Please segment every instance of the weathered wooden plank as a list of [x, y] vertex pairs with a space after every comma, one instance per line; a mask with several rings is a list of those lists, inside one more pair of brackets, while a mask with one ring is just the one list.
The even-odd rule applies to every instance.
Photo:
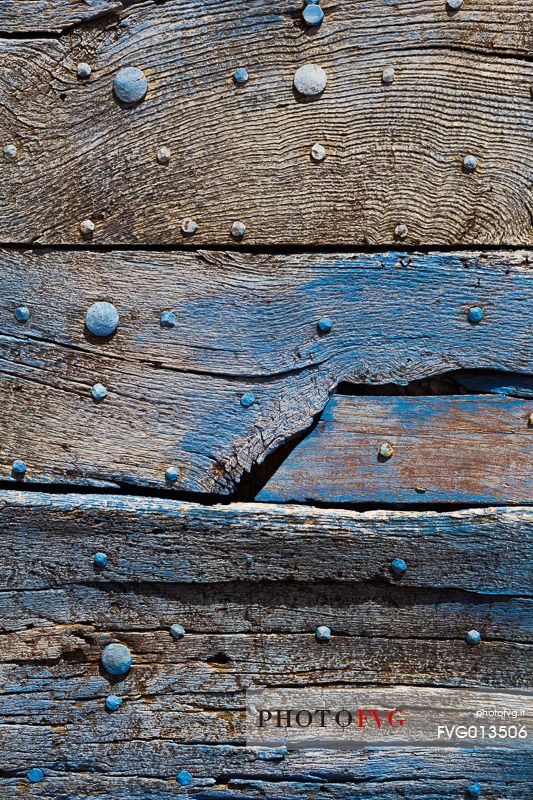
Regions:
[[78, 24], [93, 21], [110, 12], [121, 8], [123, 4], [118, 0], [0, 0], [0, 36], [15, 33], [59, 33]]
[[[346, 258], [332, 255], [253, 256], [233, 253], [110, 253], [49, 251], [0, 253], [0, 379], [2, 384], [0, 474], [9, 479], [14, 458], [27, 462], [26, 481], [89, 484], [132, 484], [190, 491], [229, 493], [252, 466], [310, 424], [340, 380], [375, 384], [408, 381], [451, 370], [481, 368], [533, 373], [533, 344], [530, 321], [533, 287], [530, 253], [408, 255], [393, 253]], [[85, 311], [98, 299], [115, 303], [121, 318], [116, 335], [104, 341], [84, 330]], [[102, 403], [94, 403], [89, 390], [98, 381], [106, 386], [109, 394]], [[158, 317], [167, 308], [176, 314], [175, 328], [161, 328]], [[485, 314], [479, 325], [468, 322], [468, 309], [480, 306]], [[30, 307], [29, 322], [17, 322], [14, 312], [20, 304]], [[164, 479], [167, 466], [178, 465], [181, 474], [172, 485]], [[316, 322], [330, 316], [332, 332], [320, 336]], [[254, 405], [243, 409], [239, 400], [246, 391], [256, 396]]]
[[[0, 493], [0, 526], [3, 532], [3, 568], [0, 574], [0, 589], [13, 591], [58, 588], [81, 583], [197, 583], [214, 584], [245, 579], [253, 583], [268, 581], [335, 581], [353, 584], [369, 580], [395, 581], [389, 570], [391, 559], [401, 556], [409, 566], [400, 585], [440, 589], [459, 588], [478, 593], [531, 594], [531, 543], [533, 528], [533, 511], [529, 508], [478, 509], [443, 513], [390, 511], [359, 512], [260, 504], [241, 504], [208, 507], [168, 500], [92, 495], [57, 495], [4, 491]], [[92, 558], [96, 551], [106, 551], [110, 560], [105, 570], [95, 571]]]
[[[528, 503], [533, 495], [533, 429], [529, 422], [532, 402], [504, 397], [465, 395], [433, 397], [364, 397], [336, 396], [329, 402], [317, 426], [289, 455], [258, 495], [257, 500], [278, 502], [297, 501], [408, 503]], [[380, 453], [384, 443], [393, 447], [393, 454], [389, 457]]]
[[[330, 5], [321, 28], [313, 34], [300, 25], [301, 4], [236, 0], [221, 2], [175, 0], [164, 3], [144, 3], [122, 10], [112, 25], [91, 26], [56, 40], [4, 41], [0, 49], [1, 94], [7, 111], [0, 128], [0, 141], [17, 145], [18, 156], [4, 164], [1, 198], [0, 242], [81, 243], [79, 224], [88, 217], [95, 224], [93, 243], [229, 243], [234, 220], [246, 223], [245, 245], [388, 244], [402, 236], [405, 244], [533, 244], [531, 222], [533, 149], [530, 133], [532, 66], [523, 58], [496, 58], [494, 51], [522, 57], [531, 49], [531, 2], [474, 0], [452, 15], [442, 0], [383, 6], [378, 0], [366, 4], [364, 15], [355, 0]], [[113, 79], [121, 67], [141, 67], [150, 83], [147, 96], [137, 107], [123, 109], [113, 97]], [[291, 86], [295, 71], [308, 61], [324, 67], [330, 81], [317, 102], [302, 102]], [[179, 225], [184, 217], [194, 217], [199, 227], [194, 237], [183, 237]], [[94, 69], [88, 82], [76, 79], [76, 64], [89, 59]], [[231, 75], [237, 66], [247, 67], [251, 80], [236, 88]], [[309, 150], [318, 141], [328, 151], [324, 163], [312, 163]], [[158, 165], [155, 154], [162, 145], [171, 149], [170, 164]], [[468, 173], [461, 167], [467, 153], [479, 159], [476, 172]], [[396, 79], [390, 86], [381, 81], [384, 67], [391, 65], [396, 69]]]
[[462, 386], [469, 391], [473, 393], [491, 393], [526, 398], [533, 398], [533, 377], [526, 375], [507, 375], [504, 373], [489, 371], [485, 372], [481, 371], [476, 371], [472, 372], [466, 371], [454, 375], [454, 379]]

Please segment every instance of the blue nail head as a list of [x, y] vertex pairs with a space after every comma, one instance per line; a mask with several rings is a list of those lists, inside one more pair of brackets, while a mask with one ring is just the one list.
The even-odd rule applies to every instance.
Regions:
[[165, 327], [170, 328], [175, 327], [177, 322], [175, 314], [171, 311], [167, 310], [162, 312], [160, 316], [160, 323], [161, 327]]
[[325, 90], [327, 83], [327, 76], [324, 70], [319, 66], [312, 64], [305, 64], [296, 71], [293, 80], [294, 87], [299, 94], [303, 96], [315, 97], [319, 95]]
[[107, 566], [108, 562], [108, 555], [102, 552], [98, 552], [94, 555], [93, 559], [95, 566], [103, 568]]
[[181, 770], [178, 774], [176, 778], [177, 783], [182, 786], [187, 786], [191, 784], [193, 780], [191, 773], [185, 770]]
[[473, 306], [468, 311], [468, 321], [473, 324], [477, 324], [482, 320], [484, 316], [484, 312], [482, 308], [478, 306]]
[[232, 225], [231, 230], [231, 235], [235, 238], [240, 239], [245, 236], [246, 230], [246, 225], [241, 221], [235, 221]]
[[324, 13], [319, 4], [307, 4], [302, 12], [302, 16], [306, 24], [310, 26], [316, 26], [320, 25], [324, 18]]
[[119, 709], [123, 702], [121, 698], [115, 695], [111, 695], [106, 698], [105, 702], [105, 706], [107, 710], [113, 712]]
[[185, 631], [184, 627], [179, 624], [175, 623], [170, 626], [170, 632], [171, 636], [175, 639], [180, 639], [184, 637]]
[[326, 317], [320, 319], [317, 325], [318, 331], [323, 334], [329, 333], [332, 329], [333, 325], [332, 320]]
[[447, 0], [447, 5], [451, 10], [455, 11], [461, 8], [462, 4], [463, 4], [463, 0]]
[[89, 64], [85, 62], [80, 62], [77, 67], [77, 75], [79, 79], [85, 79], [89, 78], [92, 72], [92, 68]]
[[175, 467], [176, 466], [171, 466], [166, 469], [165, 474], [165, 478], [169, 481], [173, 482], [177, 481], [177, 480], [179, 476], [179, 468]]
[[25, 462], [19, 459], [15, 459], [12, 464], [12, 475], [17, 478], [21, 478], [25, 475], [27, 467]]
[[468, 797], [472, 798], [476, 798], [480, 797], [482, 793], [482, 789], [480, 784], [478, 783], [472, 785], [467, 788], [467, 793]]
[[478, 645], [481, 641], [481, 637], [480, 633], [476, 630], [469, 630], [466, 635], [466, 640], [468, 644], [473, 646]]
[[254, 562], [254, 558], [253, 555], [247, 555], [246, 558], [246, 562], [247, 566], [252, 566]]
[[234, 82], [238, 85], [243, 85], [248, 81], [249, 77], [248, 71], [242, 67], [235, 70], [233, 74], [233, 78]]
[[100, 401], [104, 399], [107, 395], [107, 389], [100, 383], [96, 383], [91, 389], [91, 395], [95, 401]]
[[475, 171], [478, 165], [478, 159], [473, 155], [469, 154], [464, 157], [463, 164], [465, 171], [471, 172]]
[[192, 235], [198, 231], [198, 226], [195, 220], [191, 218], [184, 218], [181, 223], [181, 230], [183, 234], [188, 235]]
[[244, 408], [248, 408], [254, 404], [255, 398], [254, 394], [250, 392], [247, 392], [242, 395], [240, 399], [240, 403]]
[[79, 228], [80, 232], [83, 237], [91, 238], [93, 233], [95, 229], [95, 225], [93, 221], [89, 219], [84, 219], [80, 224]]
[[390, 568], [393, 573], [397, 576], [403, 575], [407, 570], [407, 565], [404, 560], [399, 558], [395, 558], [391, 563]]
[[317, 641], [322, 642], [328, 642], [331, 638], [331, 631], [329, 627], [325, 626], [320, 626], [316, 628], [315, 634]]
[[9, 144], [4, 147], [3, 151], [4, 157], [8, 160], [14, 159], [16, 157], [17, 153], [17, 147], [13, 144]]
[[119, 70], [114, 80], [113, 86], [116, 97], [122, 102], [127, 104], [131, 104], [139, 102], [145, 97], [148, 87], [148, 82], [143, 72], [139, 69], [135, 67], [127, 67]]
[[87, 311], [85, 321], [86, 326], [90, 333], [96, 336], [103, 337], [109, 336], [115, 332], [119, 323], [119, 314], [114, 305], [108, 302], [100, 301], [91, 305]]
[[24, 322], [28, 321], [30, 317], [30, 313], [29, 309], [25, 306], [20, 306], [15, 309], [15, 318], [19, 321]]
[[127, 646], [117, 643], [113, 643], [106, 646], [103, 651], [101, 657], [101, 662], [104, 669], [109, 673], [115, 676], [125, 675], [131, 667], [132, 663], [132, 658], [130, 650]]
[[320, 0], [304, 0], [304, 4], [307, 5], [314, 5], [312, 4], [320, 5]]
[[35, 783], [41, 782], [44, 778], [44, 774], [42, 770], [38, 768], [32, 768], [27, 772], [27, 777], [30, 782]]

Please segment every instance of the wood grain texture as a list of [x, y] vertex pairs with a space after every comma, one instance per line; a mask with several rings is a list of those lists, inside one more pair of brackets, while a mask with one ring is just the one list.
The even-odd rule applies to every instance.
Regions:
[[[334, 397], [329, 403], [315, 428], [289, 455], [258, 495], [257, 500], [280, 502], [294, 501], [340, 503], [480, 503], [487, 504], [528, 503], [533, 495], [533, 427], [529, 423], [532, 402], [509, 398], [465, 395], [444, 397]], [[388, 459], [379, 454], [383, 442], [392, 445], [395, 453]]]
[[[0, 382], [2, 386], [0, 476], [10, 478], [13, 459], [22, 458], [27, 464], [26, 481], [95, 485], [131, 484], [189, 491], [231, 493], [245, 473], [292, 437], [308, 428], [340, 381], [372, 384], [401, 383], [457, 369], [486, 368], [525, 373], [533, 371], [530, 310], [533, 299], [533, 276], [529, 253], [403, 255], [396, 253], [351, 257], [315, 255], [270, 256], [229, 253], [2, 251], [0, 255]], [[117, 333], [106, 342], [89, 335], [84, 328], [85, 310], [98, 299], [115, 303], [122, 317]], [[161, 328], [158, 318], [164, 309], [173, 309], [178, 321], [174, 329]], [[110, 392], [102, 404], [94, 404], [89, 389], [98, 381]], [[486, 314], [479, 326], [468, 323], [467, 312], [473, 304], [482, 306]], [[181, 475], [172, 487], [163, 475], [168, 465], [178, 465]], [[326, 315], [332, 318], [333, 330], [320, 337], [316, 322]], [[23, 303], [32, 313], [27, 323], [16, 322], [14, 310]], [[251, 408], [242, 408], [240, 397], [251, 391], [257, 400]]]
[[0, 36], [18, 33], [38, 34], [43, 33], [59, 33], [81, 23], [87, 23], [98, 19], [102, 16], [122, 7], [120, 0], [0, 0]]
[[[173, 0], [164, 4], [142, 3], [57, 40], [6, 40], [0, 47], [0, 88], [4, 112], [0, 126], [0, 142], [17, 144], [18, 158], [2, 164], [0, 242], [80, 243], [79, 223], [89, 217], [95, 222], [94, 243], [182, 243], [181, 218], [194, 217], [200, 229], [187, 243], [224, 245], [232, 241], [229, 228], [236, 219], [248, 226], [243, 245], [391, 244], [398, 224], [407, 225], [406, 244], [531, 244], [533, 146], [530, 139], [532, 66], [524, 57], [531, 51], [532, 3], [513, 0], [492, 4], [485, 0], [473, 0], [456, 14], [448, 14], [444, 0], [388, 4], [373, 0], [365, 5], [365, 14], [355, 0], [326, 4], [326, 20], [315, 33], [300, 26], [301, 5], [280, 0], [266, 6], [259, 0]], [[143, 69], [150, 83], [146, 99], [134, 108], [121, 108], [112, 95], [112, 82], [119, 69], [130, 64]], [[301, 102], [291, 89], [295, 69], [307, 62], [318, 62], [330, 77], [324, 96], [315, 102]], [[247, 66], [251, 78], [245, 87], [235, 87], [231, 77], [237, 66]], [[94, 69], [90, 81], [78, 81], [75, 72], [79, 60], [90, 61]], [[323, 164], [312, 164], [309, 148], [317, 141], [324, 145], [328, 154]], [[164, 168], [156, 162], [156, 150], [163, 145], [172, 149], [171, 163]], [[475, 154], [480, 165], [472, 175], [462, 171], [464, 155]], [[397, 77], [390, 87], [381, 83], [382, 70], [393, 64]]]

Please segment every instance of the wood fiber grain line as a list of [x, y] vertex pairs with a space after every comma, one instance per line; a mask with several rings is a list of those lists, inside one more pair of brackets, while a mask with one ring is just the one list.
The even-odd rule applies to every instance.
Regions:
[[[182, 244], [181, 219], [192, 216], [200, 226], [197, 234], [185, 238], [188, 244], [236, 244], [229, 231], [237, 219], [247, 224], [243, 245], [391, 245], [398, 225], [408, 226], [404, 244], [531, 245], [533, 147], [530, 138], [532, 68], [523, 57], [531, 50], [531, 3], [472, 1], [456, 14], [448, 14], [444, 0], [384, 6], [379, 0], [367, 4], [363, 15], [356, 0], [326, 7], [326, 19], [315, 34], [300, 27], [301, 6], [278, 2], [266, 8], [259, 0], [229, 0], [217, 3], [176, 0], [163, 4], [136, 4], [105, 21], [54, 40], [5, 40], [0, 47], [0, 91], [5, 99], [0, 141], [17, 145], [18, 156], [2, 165], [0, 242], [83, 244], [78, 225], [89, 217], [95, 224], [93, 244]], [[124, 108], [113, 98], [113, 80], [120, 67], [141, 67], [150, 83], [147, 97], [134, 108]], [[295, 70], [306, 62], [317, 62], [330, 77], [324, 95], [315, 102], [301, 102], [291, 87]], [[93, 72], [88, 82], [76, 79], [76, 66], [80, 60], [92, 62]], [[231, 75], [238, 66], [246, 66], [251, 78], [245, 86], [235, 87]], [[315, 141], [325, 145], [325, 162], [313, 164], [309, 153]], [[478, 169], [469, 175], [461, 167], [467, 153], [478, 158]], [[168, 166], [157, 164], [156, 151], [163, 146], [172, 150]], [[382, 82], [383, 68], [393, 64], [397, 79], [389, 86]], [[495, 51], [521, 58], [494, 58]]]
[[[3, 434], [0, 446], [0, 476], [10, 478], [13, 459], [23, 459], [27, 465], [26, 481], [100, 486], [124, 484], [198, 492], [232, 493], [245, 473], [284, 443], [309, 427], [341, 380], [368, 384], [401, 383], [457, 369], [493, 369], [524, 373], [533, 372], [533, 350], [529, 310], [533, 299], [533, 277], [529, 252], [482, 254], [412, 254], [264, 256], [235, 253], [80, 252], [3, 250], [0, 256], [0, 380], [4, 397], [0, 412]], [[121, 320], [116, 334], [106, 341], [90, 335], [83, 325], [88, 307], [100, 299], [116, 304]], [[97, 382], [107, 386], [108, 397], [96, 405], [89, 390]], [[177, 325], [171, 329], [160, 326], [161, 311], [172, 309]], [[478, 324], [468, 322], [468, 310], [475, 305], [483, 309], [485, 318]], [[324, 317], [332, 318], [332, 332], [321, 336], [316, 325]], [[17, 322], [14, 313], [19, 305], [29, 306], [29, 322]], [[167, 466], [177, 466], [181, 472], [173, 485], [164, 480]], [[254, 394], [255, 404], [244, 409], [239, 401], [245, 392]]]
[[15, 34], [39, 35], [44, 34], [58, 34], [76, 25], [90, 23], [111, 12], [119, 9], [124, 5], [118, 0], [0, 0], [0, 36]]

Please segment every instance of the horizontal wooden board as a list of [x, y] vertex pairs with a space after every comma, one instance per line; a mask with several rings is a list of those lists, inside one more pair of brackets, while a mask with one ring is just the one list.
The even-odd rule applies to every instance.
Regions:
[[76, 25], [93, 21], [110, 12], [121, 8], [124, 4], [118, 0], [0, 0], [0, 36], [16, 33], [40, 34], [45, 33], [59, 33]]
[[[94, 485], [129, 484], [187, 491], [231, 493], [245, 472], [310, 425], [340, 381], [371, 384], [402, 383], [456, 369], [487, 368], [525, 373], [533, 371], [533, 343], [530, 324], [533, 287], [530, 253], [404, 255], [392, 253], [348, 257], [317, 255], [266, 256], [231, 253], [4, 251], [0, 253], [0, 382], [3, 400], [0, 409], [0, 476], [10, 480], [13, 459], [23, 459], [27, 465], [26, 481]], [[122, 318], [112, 339], [102, 341], [88, 334], [83, 325], [88, 306], [99, 299], [114, 302]], [[98, 405], [91, 398], [90, 387], [99, 381], [108, 388], [108, 397]], [[174, 329], [160, 327], [160, 313], [172, 308], [178, 321]], [[484, 308], [484, 319], [476, 325], [467, 322], [468, 309], [476, 304]], [[30, 321], [19, 323], [13, 313], [20, 304], [29, 306]], [[329, 334], [318, 335], [317, 321], [329, 316], [334, 326]], [[181, 474], [173, 485], [164, 480], [167, 466], [178, 465]], [[250, 408], [242, 408], [239, 398], [251, 391], [257, 400]]]
[[[315, 429], [297, 445], [259, 493], [257, 500], [280, 502], [294, 501], [340, 503], [529, 503], [533, 495], [533, 428], [528, 421], [533, 407], [530, 401], [500, 397], [467, 395], [463, 396], [389, 397], [336, 396], [329, 402]], [[395, 448], [392, 457], [383, 457], [379, 452], [384, 443]]]
[[[55, 39], [4, 40], [0, 47], [0, 91], [6, 112], [0, 124], [0, 141], [17, 145], [17, 157], [2, 164], [0, 242], [83, 243], [78, 227], [87, 217], [95, 223], [93, 243], [229, 244], [231, 224], [238, 219], [247, 225], [243, 245], [389, 244], [397, 240], [396, 227], [406, 225], [405, 244], [533, 244], [531, 221], [533, 149], [530, 136], [532, 68], [525, 57], [531, 49], [531, 2], [474, 0], [452, 15], [443, 0], [385, 5], [379, 0], [366, 3], [364, 15], [356, 0], [326, 3], [326, 19], [316, 32], [301, 26], [301, 5], [280, 0], [267, 6], [259, 0], [173, 0], [163, 3], [136, 3], [109, 18]], [[125, 66], [141, 67], [150, 83], [146, 98], [134, 108], [123, 108], [113, 97], [113, 78]], [[295, 71], [305, 63], [317, 63], [328, 73], [328, 87], [317, 102], [302, 102], [291, 87]], [[184, 217], [195, 218], [199, 232], [187, 239], [179, 226]], [[236, 88], [231, 75], [239, 65], [248, 68], [250, 81]], [[94, 69], [89, 81], [77, 80], [76, 65], [88, 60]], [[318, 141], [327, 151], [325, 162], [313, 164], [309, 150]], [[478, 158], [478, 169], [469, 175], [461, 167], [467, 153]], [[155, 154], [162, 145], [171, 149], [170, 164], [158, 165]], [[381, 81], [384, 67], [395, 66], [396, 80], [388, 86]], [[35, 14], [35, 24], [41, 25], [43, 14]]]
[[[72, 584], [175, 583], [213, 584], [245, 580], [253, 583], [274, 581], [358, 583], [373, 580], [395, 583], [388, 566], [394, 557], [402, 557], [409, 565], [400, 586], [442, 589], [460, 589], [483, 594], [512, 595], [531, 594], [533, 511], [529, 508], [482, 509], [445, 512], [374, 511], [364, 512], [256, 504], [208, 506], [145, 498], [4, 491], [0, 493], [0, 525], [3, 532], [3, 569], [0, 573], [0, 591], [64, 589]], [[96, 572], [91, 558], [99, 550], [109, 554], [107, 569]]]

